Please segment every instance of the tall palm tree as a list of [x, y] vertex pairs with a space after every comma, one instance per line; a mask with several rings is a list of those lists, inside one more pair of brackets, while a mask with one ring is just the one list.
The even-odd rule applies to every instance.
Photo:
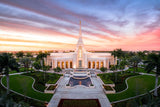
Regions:
[[138, 68], [138, 63], [142, 60], [137, 56], [132, 56], [134, 57], [131, 57], [130, 61], [132, 65], [133, 63], [134, 73], [137, 72]]
[[156, 55], [158, 54], [151, 53], [153, 54], [149, 54], [146, 61], [143, 62], [148, 65], [145, 67], [145, 70], [148, 72], [150, 72], [154, 69], [157, 71], [155, 72], [156, 74], [155, 84], [155, 88], [154, 95], [157, 96], [158, 96], [157, 90], [158, 82], [158, 77], [160, 74], [160, 54]]
[[26, 57], [33, 57], [32, 53], [31, 52], [27, 52]]
[[137, 53], [137, 54], [140, 58], [144, 60], [146, 56], [144, 51], [142, 51], [144, 52], [140, 51], [138, 52]]
[[43, 70], [44, 61], [44, 58], [47, 57], [47, 53], [39, 52], [39, 53], [36, 58], [36, 59], [41, 61], [41, 64]]
[[117, 72], [116, 71], [118, 67], [118, 65], [111, 65], [110, 70], [112, 70], [114, 72], [115, 76], [115, 84], [117, 81]]
[[20, 61], [23, 65], [26, 71], [26, 68], [28, 73], [28, 70], [31, 64], [31, 59], [27, 57], [22, 57], [24, 58], [20, 59]]
[[128, 66], [128, 64], [127, 60], [124, 60], [120, 62], [120, 67], [119, 65], [120, 70], [123, 70], [124, 69], [127, 64]]
[[22, 51], [18, 51], [20, 52], [16, 53], [16, 57], [18, 58], [22, 58], [24, 56], [24, 52]]
[[9, 94], [9, 72], [12, 70], [17, 70], [18, 72], [18, 66], [19, 66], [17, 62], [16, 63], [16, 59], [11, 55], [13, 54], [7, 53], [3, 53], [1, 54], [0, 55], [0, 71], [2, 71], [2, 73], [6, 75], [7, 87], [7, 94]]
[[[36, 59], [41, 61], [42, 70], [44, 71], [44, 58], [46, 58], [48, 54], [47, 52], [43, 53], [44, 52], [39, 52], [39, 53], [36, 58]], [[45, 80], [45, 71], [44, 73], [44, 82]]]
[[113, 57], [117, 57], [119, 60], [118, 64], [120, 64], [120, 63], [122, 59], [123, 57], [124, 59], [125, 53], [121, 50], [123, 49], [115, 49], [114, 52], [113, 50], [111, 54], [115, 56]]

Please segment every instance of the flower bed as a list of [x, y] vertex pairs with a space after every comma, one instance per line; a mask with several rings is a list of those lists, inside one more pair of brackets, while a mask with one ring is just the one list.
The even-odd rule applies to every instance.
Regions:
[[51, 85], [45, 90], [53, 90], [57, 87], [57, 83], [56, 85]]
[[109, 89], [109, 91], [113, 91], [112, 87], [111, 86], [107, 86], [103, 85], [104, 89], [108, 91]]
[[55, 91], [58, 85], [56, 84], [54, 85], [50, 85], [45, 89], [45, 93], [55, 93]]
[[113, 87], [112, 86], [114, 85], [110, 85], [104, 84], [101, 86], [103, 86], [103, 90], [106, 94], [110, 94], [115, 93], [115, 91]]

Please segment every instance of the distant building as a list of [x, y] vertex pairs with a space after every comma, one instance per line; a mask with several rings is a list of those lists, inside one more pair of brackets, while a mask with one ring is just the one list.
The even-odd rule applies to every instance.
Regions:
[[117, 59], [112, 56], [111, 53], [97, 53], [87, 52], [84, 48], [84, 44], [82, 39], [81, 28], [81, 21], [80, 24], [79, 37], [76, 48], [74, 52], [70, 52], [66, 53], [62, 52], [59, 53], [55, 52], [57, 53], [52, 53], [46, 57], [48, 58], [46, 60], [47, 65], [53, 66], [51, 67], [54, 68], [59, 67], [63, 69], [76, 68], [83, 68], [98, 69], [102, 67], [106, 67], [109, 68], [109, 65], [113, 65], [117, 64]]

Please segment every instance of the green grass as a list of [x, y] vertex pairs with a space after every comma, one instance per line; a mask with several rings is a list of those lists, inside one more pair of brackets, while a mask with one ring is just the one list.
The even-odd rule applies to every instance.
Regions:
[[[146, 73], [148, 72], [143, 69], [145, 68], [142, 68], [138, 67], [138, 71], [137, 72]], [[126, 71], [134, 71], [134, 68], [130, 68]], [[150, 72], [148, 73], [150, 74], [156, 74], [152, 71]]]
[[17, 71], [13, 70], [14, 71], [10, 71], [9, 74], [18, 73]]
[[[122, 72], [124, 73], [119, 72], [117, 73], [110, 73], [98, 74], [99, 77], [100, 75], [100, 77], [105, 84], [109, 84], [110, 83], [115, 84], [114, 90], [115, 88], [116, 92], [122, 91], [123, 90], [127, 87], [125, 83], [125, 79], [132, 76], [138, 75], [140, 75], [136, 73], [132, 73]], [[115, 79], [116, 77], [117, 79], [118, 80]]]
[[[19, 95], [12, 92], [11, 91], [7, 99], [10, 99], [17, 103], [25, 102], [26, 103], [30, 105], [30, 106], [37, 107], [46, 107], [45, 104], [46, 103], [42, 101], [32, 100], [34, 99], [24, 98], [24, 97]], [[0, 96], [2, 96], [6, 95], [6, 90], [0, 83]], [[0, 76], [0, 80], [1, 82], [1, 78]], [[4, 104], [5, 106], [5, 103]]]
[[34, 88], [42, 92], [44, 92], [45, 88], [46, 90], [45, 83], [51, 84], [55, 84], [59, 79], [62, 75], [54, 73], [45, 73], [45, 81], [44, 78], [44, 73], [42, 72], [32, 72], [34, 73], [29, 73], [23, 74], [21, 75], [25, 75], [33, 77], [36, 81], [34, 85]]
[[113, 84], [115, 83], [111, 80], [110, 75], [111, 74], [106, 73], [104, 74], [98, 74], [98, 75], [102, 80], [104, 83], [105, 84]]
[[[14, 75], [10, 76], [10, 89], [22, 94], [42, 101], [49, 101], [53, 95], [54, 94], [47, 94], [38, 92], [33, 90], [32, 85], [34, 80], [30, 77], [22, 75]], [[4, 77], [2, 78], [2, 82], [6, 87], [6, 77]]]
[[[155, 83], [155, 78], [154, 76], [144, 75], [138, 75], [140, 76], [130, 77], [132, 78], [128, 79], [127, 84], [128, 82], [128, 89], [125, 91], [121, 93], [113, 94], [107, 94], [107, 96], [111, 102], [120, 100], [124, 99], [138, 95], [146, 93], [146, 92], [151, 90], [154, 89]], [[160, 81], [159, 82], [160, 84]]]

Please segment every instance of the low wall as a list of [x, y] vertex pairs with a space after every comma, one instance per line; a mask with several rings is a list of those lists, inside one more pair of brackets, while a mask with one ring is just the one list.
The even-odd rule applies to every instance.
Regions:
[[[113, 87], [115, 87], [115, 84], [103, 84], [102, 87], [105, 94], [113, 94], [116, 93], [115, 89]], [[110, 86], [112, 88], [112, 90], [107, 90], [104, 88], [104, 86]], [[105, 85], [103, 86], [103, 85]]]

